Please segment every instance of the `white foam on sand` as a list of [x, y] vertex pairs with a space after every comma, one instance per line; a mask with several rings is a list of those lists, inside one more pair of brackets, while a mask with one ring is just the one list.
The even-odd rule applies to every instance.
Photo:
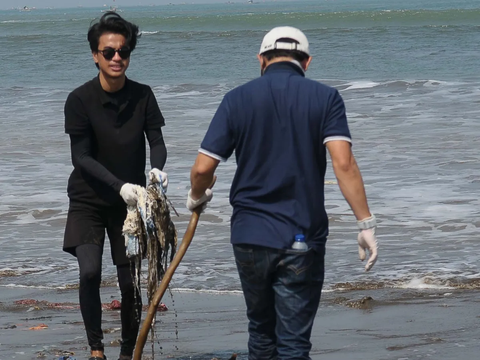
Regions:
[[173, 292], [186, 293], [193, 293], [206, 294], [227, 295], [241, 295], [244, 293], [240, 290], [215, 290], [203, 289], [197, 290], [199, 289], [183, 288], [173, 288], [172, 290]]
[[25, 285], [15, 284], [11, 283], [11, 284], [0, 285], [0, 287], [11, 288], [16, 288], [35, 289], [54, 290], [59, 289], [63, 289], [61, 290], [68, 288], [65, 286], [52, 286], [32, 285]]
[[411, 279], [409, 282], [396, 286], [397, 287], [403, 289], [422, 289], [420, 290], [429, 289], [452, 289], [454, 288], [446, 285], [438, 284], [425, 283], [426, 278], [413, 278], [415, 279]]

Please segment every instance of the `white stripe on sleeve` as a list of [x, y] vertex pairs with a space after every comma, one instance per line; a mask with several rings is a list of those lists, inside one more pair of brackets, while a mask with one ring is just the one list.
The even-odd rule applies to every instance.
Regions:
[[212, 158], [222, 162], [226, 162], [227, 160], [227, 159], [215, 154], [204, 149], [200, 148], [198, 151], [198, 152], [208, 156]]
[[331, 137], [326, 137], [323, 142], [323, 144], [325, 144], [330, 141], [346, 141], [350, 143], [352, 143], [352, 142], [351, 138], [344, 136], [329, 136]]

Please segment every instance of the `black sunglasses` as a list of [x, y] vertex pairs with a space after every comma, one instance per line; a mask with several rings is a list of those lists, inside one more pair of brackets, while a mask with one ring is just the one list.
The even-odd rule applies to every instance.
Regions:
[[106, 60], [112, 60], [115, 55], [115, 53], [118, 53], [120, 57], [124, 60], [129, 58], [132, 51], [128, 48], [121, 48], [117, 50], [116, 50], [112, 48], [108, 47], [102, 50], [98, 50], [99, 54], [100, 52]]

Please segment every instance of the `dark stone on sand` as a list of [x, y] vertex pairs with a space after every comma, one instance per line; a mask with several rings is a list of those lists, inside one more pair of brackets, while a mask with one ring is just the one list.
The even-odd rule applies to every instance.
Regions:
[[351, 308], [360, 309], [371, 309], [374, 301], [372, 297], [368, 296], [366, 296], [359, 300], [350, 300], [345, 297], [338, 297], [333, 299], [332, 301], [334, 304], [343, 305]]
[[355, 300], [349, 301], [346, 303], [346, 306], [358, 309], [370, 309], [372, 308], [373, 298], [369, 296], [367, 296], [359, 300]]

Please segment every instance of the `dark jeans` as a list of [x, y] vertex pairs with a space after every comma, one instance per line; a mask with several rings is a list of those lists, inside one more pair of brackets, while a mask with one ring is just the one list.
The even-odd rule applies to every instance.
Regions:
[[324, 258], [325, 252], [319, 253], [310, 248], [306, 253], [293, 250], [281, 250], [251, 245], [234, 245], [233, 249], [247, 307], [249, 338], [248, 346], [249, 350], [249, 360], [286, 359], [310, 359], [309, 354], [311, 347], [310, 338], [314, 320], [319, 305], [324, 276]]
[[[101, 325], [102, 315], [102, 308], [100, 296], [100, 290], [103, 248], [99, 245], [93, 244], [86, 244], [76, 247], [76, 253], [80, 270], [80, 307], [86, 330], [88, 340], [91, 350], [104, 350], [103, 339], [103, 333]], [[132, 355], [135, 346], [138, 333], [142, 307], [141, 296], [134, 285], [133, 278], [134, 265], [126, 264], [117, 266], [117, 272], [121, 295], [121, 317], [122, 333], [121, 354], [126, 355]]]

